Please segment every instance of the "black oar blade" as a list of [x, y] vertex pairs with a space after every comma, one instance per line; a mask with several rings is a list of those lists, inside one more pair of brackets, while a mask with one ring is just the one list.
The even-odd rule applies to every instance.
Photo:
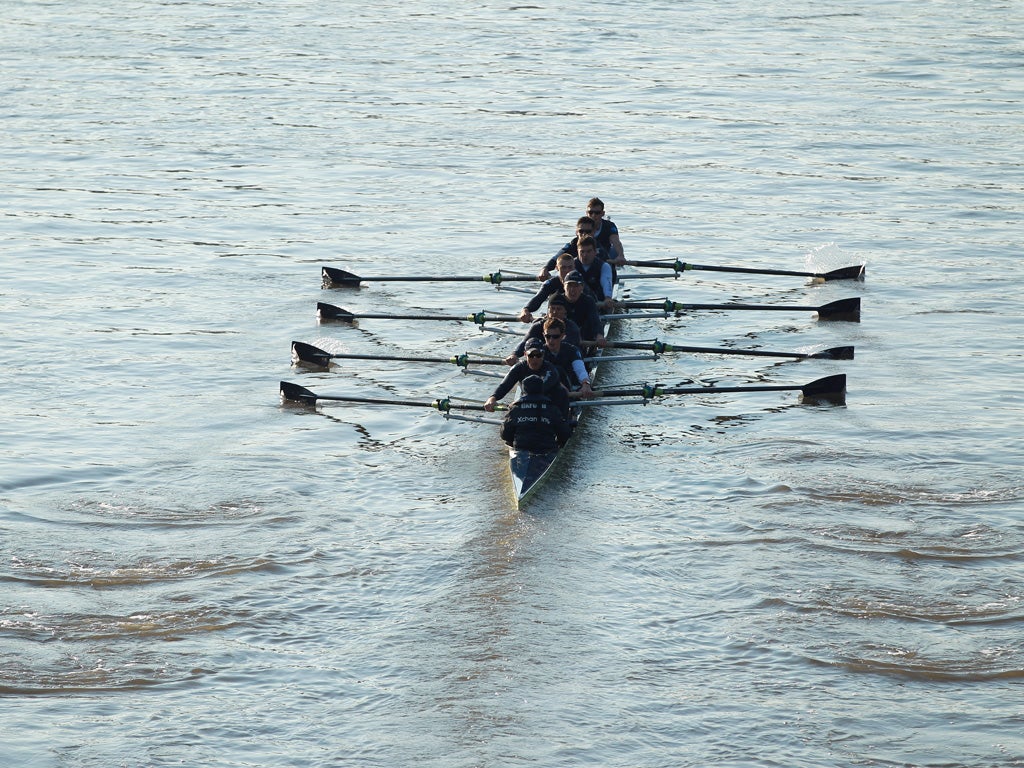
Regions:
[[360, 287], [361, 278], [353, 273], [341, 269], [324, 266], [322, 268], [322, 278], [324, 287]]
[[330, 365], [332, 356], [327, 352], [312, 345], [298, 341], [293, 341], [291, 346], [292, 358], [292, 363], [299, 363], [324, 368]]
[[347, 322], [353, 322], [355, 318], [354, 314], [340, 307], [326, 303], [317, 302], [317, 315], [320, 320], [339, 320]]
[[819, 351], [819, 352], [808, 355], [809, 358], [820, 359], [845, 360], [850, 360], [854, 359], [854, 346], [840, 346]]
[[293, 383], [282, 381], [280, 383], [280, 392], [283, 399], [291, 401], [300, 402], [308, 404], [315, 404], [318, 396], [310, 390]]
[[826, 281], [852, 279], [864, 281], [866, 272], [866, 265], [862, 264], [838, 269], [827, 272], [822, 275], [822, 279]]
[[861, 316], [861, 299], [858, 297], [835, 301], [818, 307], [817, 310], [819, 320], [837, 321], [860, 322]]
[[805, 403], [812, 402], [825, 402], [833, 404], [845, 404], [846, 390], [846, 374], [837, 374], [819, 379], [801, 387], [802, 398]]

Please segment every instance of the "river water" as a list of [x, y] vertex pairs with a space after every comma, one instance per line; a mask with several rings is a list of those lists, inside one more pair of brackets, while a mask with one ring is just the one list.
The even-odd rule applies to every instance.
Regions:
[[[0, 417], [0, 764], [12, 766], [444, 766], [1024, 766], [1024, 546], [1020, 376], [1022, 371], [1024, 7], [1012, 1], [561, 3], [74, 2], [3, 2], [2, 239]], [[510, 342], [467, 323], [365, 320], [356, 327], [316, 323], [317, 300], [367, 312], [516, 311], [525, 296], [479, 283], [369, 283], [359, 290], [320, 289], [321, 264], [373, 275], [532, 272], [564, 242], [590, 196], [601, 196], [631, 258], [818, 271], [866, 262], [865, 282], [703, 273], [629, 283], [633, 297], [807, 305], [860, 296], [863, 322], [818, 322], [812, 312], [707, 312], [629, 323], [623, 337], [798, 352], [853, 343], [856, 360], [830, 361], [679, 355], [603, 368], [605, 383], [801, 384], [837, 372], [850, 376], [846, 406], [802, 406], [793, 392], [711, 394], [594, 412], [557, 478], [526, 512], [516, 512], [495, 427], [447, 421], [425, 409], [281, 405], [277, 382], [288, 379], [327, 395], [485, 398], [493, 383], [444, 366], [369, 362], [310, 372], [289, 365], [293, 338], [340, 352], [422, 355], [504, 352]]]

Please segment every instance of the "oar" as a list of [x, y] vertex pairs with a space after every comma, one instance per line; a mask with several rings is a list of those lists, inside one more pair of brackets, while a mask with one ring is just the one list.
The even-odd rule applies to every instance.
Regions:
[[840, 403], [845, 401], [846, 385], [846, 374], [838, 374], [819, 379], [804, 385], [757, 385], [735, 386], [685, 387], [663, 387], [659, 385], [644, 385], [638, 388], [613, 389], [597, 388], [594, 393], [604, 397], [641, 397], [647, 399], [671, 395], [780, 391], [799, 391], [806, 400], [825, 400]]
[[682, 345], [666, 343], [656, 340], [652, 342], [608, 342], [605, 348], [611, 348], [649, 350], [656, 354], [679, 352], [686, 353], [731, 355], [746, 356], [802, 359], [816, 359], [849, 360], [854, 358], [854, 346], [835, 347], [812, 353], [780, 352], [752, 349], [719, 348]]
[[323, 367], [327, 367], [332, 359], [362, 360], [453, 364], [463, 368], [473, 365], [507, 365], [502, 359], [472, 359], [468, 353], [446, 357], [439, 357], [330, 353], [315, 346], [298, 341], [293, 341], [291, 346], [293, 361]]
[[317, 310], [319, 318], [325, 320], [338, 320], [350, 322], [360, 319], [432, 320], [447, 321], [468, 321], [481, 325], [487, 322], [519, 322], [519, 316], [490, 314], [484, 311], [466, 315], [432, 315], [410, 314], [374, 313], [354, 313], [340, 307], [322, 302], [317, 302]]
[[[429, 408], [446, 414], [453, 409], [477, 411], [484, 411], [484, 405], [451, 403], [450, 399], [446, 398], [429, 401], [417, 401], [405, 399], [389, 399], [348, 396], [335, 396], [319, 395], [297, 384], [281, 381], [280, 390], [282, 398], [286, 400], [300, 402], [312, 405], [319, 401], [331, 401], [377, 405], [386, 405], [420, 407]], [[502, 408], [502, 404], [497, 404], [496, 409]]]
[[858, 265], [841, 268], [822, 273], [772, 269], [764, 269], [724, 266], [703, 265], [687, 263], [676, 260], [672, 262], [662, 261], [626, 261], [628, 265], [638, 267], [672, 269], [675, 276], [684, 271], [710, 271], [736, 273], [807, 277], [828, 281], [847, 279], [864, 279], [867, 265]]
[[666, 313], [683, 312], [693, 310], [721, 310], [726, 311], [739, 310], [762, 311], [804, 311], [817, 312], [819, 320], [845, 321], [860, 322], [861, 298], [855, 297], [835, 301], [819, 306], [745, 304], [737, 303], [715, 304], [683, 303], [670, 300], [658, 301], [648, 301], [640, 300], [623, 302], [621, 306], [633, 309], [645, 309], [662, 311]]
[[499, 285], [505, 282], [539, 282], [535, 275], [504, 275], [499, 271], [479, 276], [400, 276], [396, 275], [378, 276], [361, 276], [345, 270], [324, 266], [322, 270], [322, 278], [325, 286], [335, 286], [358, 287], [361, 282], [483, 282], [495, 285]]

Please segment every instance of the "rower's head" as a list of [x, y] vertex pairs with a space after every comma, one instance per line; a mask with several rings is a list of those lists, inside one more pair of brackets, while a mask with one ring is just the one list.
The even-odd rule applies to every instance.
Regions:
[[599, 198], [595, 197], [589, 200], [588, 202], [586, 211], [589, 218], [593, 221], [595, 228], [600, 226], [604, 214], [605, 208], [604, 204]]
[[589, 216], [582, 216], [577, 221], [575, 231], [577, 237], [581, 237], [584, 235], [592, 235], [594, 231], [595, 227], [594, 223]]
[[560, 349], [561, 344], [565, 334], [565, 324], [560, 320], [553, 318], [549, 318], [544, 323], [543, 330], [546, 346], [553, 352], [557, 353]]
[[533, 374], [524, 378], [521, 385], [524, 393], [530, 395], [537, 395], [542, 394], [544, 383], [540, 375]]
[[575, 303], [583, 293], [584, 289], [584, 284], [583, 279], [579, 272], [573, 271], [563, 278], [563, 284], [566, 298], [570, 304]]
[[526, 343], [524, 351], [527, 362], [530, 369], [534, 371], [540, 370], [543, 364], [545, 355], [545, 344], [539, 339], [531, 339]]
[[574, 270], [574, 258], [572, 254], [566, 253], [561, 253], [556, 260], [556, 267], [560, 278], [564, 282], [566, 275]]
[[577, 254], [580, 261], [584, 266], [588, 266], [593, 263], [597, 256], [597, 243], [593, 236], [588, 234], [580, 237], [577, 243]]
[[568, 314], [568, 303], [564, 295], [560, 294], [553, 294], [548, 301], [547, 317], [552, 318], [556, 318], [564, 322]]

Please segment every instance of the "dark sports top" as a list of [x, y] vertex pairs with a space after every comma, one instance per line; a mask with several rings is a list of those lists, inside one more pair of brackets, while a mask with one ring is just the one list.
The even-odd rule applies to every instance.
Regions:
[[[545, 319], [540, 319], [532, 323], [526, 334], [517, 346], [513, 352], [516, 357], [520, 357], [524, 354], [526, 342], [533, 338], [537, 338], [544, 342], [543, 327]], [[568, 343], [580, 348], [581, 334], [578, 325], [573, 321], [567, 318], [564, 322], [566, 327], [566, 333], [563, 339], [563, 344]]]
[[511, 407], [502, 424], [500, 435], [504, 442], [518, 450], [542, 453], [552, 452], [567, 441], [573, 429], [554, 403], [545, 395], [526, 395]]

